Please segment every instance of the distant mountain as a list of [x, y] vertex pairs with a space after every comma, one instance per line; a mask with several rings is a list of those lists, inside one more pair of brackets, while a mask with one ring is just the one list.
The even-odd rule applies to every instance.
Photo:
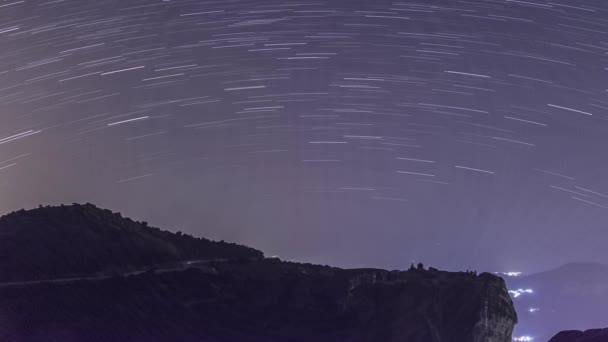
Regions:
[[525, 291], [521, 292], [513, 299], [519, 318], [519, 322], [515, 329], [515, 336], [531, 336], [536, 341], [546, 341], [559, 332], [570, 329], [583, 330], [608, 326], [608, 265], [593, 263], [571, 263], [549, 271], [518, 277], [510, 277], [506, 279], [507, 286], [512, 291], [519, 289], [533, 291], [530, 293]]
[[236, 258], [263, 258], [263, 253], [251, 248], [230, 243], [212, 241], [202, 238], [197, 238], [181, 233], [174, 233], [150, 227], [144, 222], [137, 222], [110, 211], [101, 209], [91, 204], [80, 205], [76, 204], [67, 206], [49, 207], [14, 212], [0, 218], [0, 282], [32, 280], [74, 276], [103, 272], [135, 270], [143, 267], [190, 260]]
[[585, 331], [565, 331], [561, 332], [552, 338], [549, 342], [604, 342], [608, 341], [608, 328], [604, 329], [592, 329]]
[[[12, 282], [0, 281], [0, 341], [30, 342], [157, 341], [242, 342], [509, 342], [517, 316], [503, 279], [488, 273], [446, 272], [421, 266], [405, 271], [391, 271], [375, 269], [343, 269], [262, 258], [261, 252], [245, 247], [160, 231], [90, 205], [74, 205], [13, 213], [0, 219], [0, 244], [3, 248], [0, 262], [3, 279], [39, 279], [59, 275], [59, 279], [42, 281]], [[145, 271], [131, 271], [142, 265], [157, 265], [167, 263]], [[97, 271], [111, 269], [114, 275], [95, 276]], [[189, 259], [197, 262], [171, 264]]]

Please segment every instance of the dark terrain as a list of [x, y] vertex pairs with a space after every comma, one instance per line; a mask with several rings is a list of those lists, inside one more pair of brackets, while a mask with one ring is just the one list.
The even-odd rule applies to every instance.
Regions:
[[42, 207], [34, 210], [13, 212], [0, 218], [0, 282], [73, 277], [113, 271], [124, 272], [152, 265], [174, 264], [189, 260], [212, 259], [248, 259], [263, 258], [263, 253], [251, 248], [231, 243], [216, 242], [179, 233], [174, 233], [150, 227], [144, 222], [137, 222], [107, 210], [100, 209], [91, 204], [80, 205], [76, 204], [70, 206]]
[[[404, 271], [390, 271], [375, 269], [342, 269], [325, 266], [284, 262], [277, 259], [263, 259], [262, 253], [251, 248], [160, 231], [88, 204], [15, 212], [0, 220], [0, 232], [4, 246], [1, 273], [5, 282], [0, 285], [0, 341], [174, 341], [245, 342], [324, 341], [483, 342], [509, 342], [517, 318], [511, 299], [501, 278], [485, 273], [478, 275], [467, 272], [446, 272], [433, 269], [415, 268]], [[51, 282], [38, 280], [42, 278], [60, 278], [58, 274], [76, 278]], [[22, 283], [6, 284], [17, 279]]]
[[604, 342], [608, 341], [608, 328], [604, 329], [592, 329], [585, 331], [574, 331], [576, 330], [569, 331], [565, 331], [561, 332], [548, 341], [551, 342]]

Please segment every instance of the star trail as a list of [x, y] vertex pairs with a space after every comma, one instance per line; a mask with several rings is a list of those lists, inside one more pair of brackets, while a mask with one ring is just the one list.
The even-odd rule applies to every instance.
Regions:
[[349, 266], [407, 267], [413, 259], [448, 268], [476, 267], [491, 270], [537, 270], [577, 259], [603, 261], [608, 255], [601, 241], [608, 238], [605, 223], [608, 216], [608, 134], [608, 4], [600, 0], [525, 1], [507, 0], [444, 1], [298, 1], [252, 0], [188, 1], [29, 0], [0, 1], [0, 212], [46, 204], [92, 202], [174, 230], [249, 244], [283, 258]]

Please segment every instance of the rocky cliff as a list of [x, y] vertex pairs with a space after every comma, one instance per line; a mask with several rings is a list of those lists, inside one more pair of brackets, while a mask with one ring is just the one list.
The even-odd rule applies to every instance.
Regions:
[[408, 271], [390, 271], [375, 269], [342, 269], [325, 266], [284, 262], [277, 259], [233, 259], [217, 258], [190, 264], [185, 268], [166, 268], [112, 276], [0, 284], [0, 341], [150, 341], [271, 342], [337, 341], [356, 342], [509, 342], [517, 317], [503, 280], [491, 274], [474, 275], [468, 272], [445, 272], [436, 270], [412, 269]]

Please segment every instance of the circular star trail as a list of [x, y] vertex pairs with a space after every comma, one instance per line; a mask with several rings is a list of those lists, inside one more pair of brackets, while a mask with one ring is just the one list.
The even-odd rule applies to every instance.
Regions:
[[605, 260], [608, 255], [601, 241], [608, 237], [604, 228], [608, 212], [608, 162], [605, 150], [608, 145], [608, 5], [603, 1], [529, 1], [507, 0], [467, 1], [203, 1], [7, 0], [0, 3], [0, 208], [3, 212], [45, 204], [91, 202], [170, 229], [249, 244], [285, 258], [349, 266], [405, 267], [413, 260], [449, 268], [476, 267], [489, 270], [538, 269], [575, 259]]

